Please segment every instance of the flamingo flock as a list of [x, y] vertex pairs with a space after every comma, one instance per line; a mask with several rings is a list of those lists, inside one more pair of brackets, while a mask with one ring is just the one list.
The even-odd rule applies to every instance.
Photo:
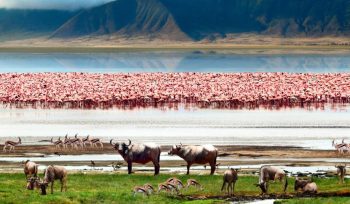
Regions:
[[281, 107], [308, 106], [313, 104], [338, 103], [350, 103], [350, 73], [315, 74], [309, 73], [185, 73], [117, 73], [113, 74], [87, 73], [8, 73], [0, 74], [0, 103], [11, 106], [20, 107], [67, 108], [88, 108], [137, 107], [147, 107], [152, 106], [157, 107], [162, 105], [175, 106], [179, 104], [193, 104], [202, 108], [214, 107], [219, 108], [238, 108]]

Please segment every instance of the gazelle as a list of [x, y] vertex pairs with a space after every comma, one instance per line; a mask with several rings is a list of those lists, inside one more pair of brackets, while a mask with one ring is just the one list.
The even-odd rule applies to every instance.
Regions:
[[99, 144], [101, 149], [103, 149], [103, 145], [102, 141], [98, 138], [93, 138], [95, 139], [91, 139], [91, 143], [92, 147], [97, 147], [95, 148], [99, 147], [96, 145]]
[[334, 146], [335, 148], [338, 152], [340, 154], [344, 154], [344, 151], [347, 151], [349, 147], [349, 145], [344, 142], [344, 138], [342, 141], [342, 143], [335, 143], [335, 141], [333, 138], [332, 144], [333, 148]]
[[56, 150], [57, 149], [60, 149], [60, 146], [63, 146], [63, 142], [60, 137], [59, 137], [57, 141], [53, 141], [53, 138], [51, 138], [51, 142], [54, 146], [55, 145]]
[[91, 145], [89, 146], [92, 147], [91, 138], [90, 140], [90, 135], [86, 135], [88, 136], [82, 140], [84, 147], [87, 147], [87, 144]]
[[21, 143], [21, 139], [22, 138], [18, 137], [18, 142], [10, 141], [9, 140], [4, 143], [3, 151], [6, 152], [6, 148], [9, 147], [9, 153], [12, 149], [12, 151], [15, 151], [15, 147], [19, 145], [19, 144], [23, 144]]

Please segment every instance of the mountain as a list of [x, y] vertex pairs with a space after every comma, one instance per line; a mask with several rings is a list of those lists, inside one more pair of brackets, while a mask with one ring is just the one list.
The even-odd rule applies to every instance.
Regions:
[[5, 9], [0, 9], [0, 39], [13, 39], [30, 37], [37, 36], [47, 36], [61, 26], [65, 22], [71, 18], [75, 13], [73, 12], [54, 10], [37, 10]]
[[109, 34], [119, 35], [125, 37], [129, 37], [146, 36], [150, 38], [170, 38], [174, 40], [179, 40], [186, 39], [187, 37], [178, 26], [172, 15], [166, 7], [158, 0], [118, 0], [98, 7], [87, 10], [83, 10], [67, 22], [61, 26], [58, 30], [53, 33], [52, 37], [74, 37], [86, 35], [111, 35]]
[[336, 35], [341, 34], [348, 35], [350, 30], [350, 0], [189, 0], [161, 0], [164, 4], [171, 12], [182, 30], [194, 39], [201, 39], [213, 35], [220, 35], [224, 37], [228, 34], [247, 33], [252, 33], [274, 35], [291, 37], [296, 36], [307, 36]]
[[230, 38], [237, 34], [248, 34], [287, 37], [309, 37], [332, 36], [350, 36], [350, 0], [117, 0], [100, 6], [74, 12], [62, 11], [28, 10], [0, 10], [0, 37], [5, 34], [28, 35], [47, 35], [54, 39], [65, 38], [110, 36], [129, 39], [134, 38], [177, 40], [190, 40], [199, 41], [204, 39], [213, 40], [220, 38]]

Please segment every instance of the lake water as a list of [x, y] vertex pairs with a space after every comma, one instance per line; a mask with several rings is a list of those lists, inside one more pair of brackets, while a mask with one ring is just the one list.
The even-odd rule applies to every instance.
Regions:
[[[67, 133], [72, 136], [77, 133], [82, 136], [89, 134], [96, 137], [101, 137], [106, 141], [111, 138], [122, 139], [129, 138], [136, 141], [145, 142], [151, 141], [161, 144], [172, 144], [181, 142], [185, 144], [202, 144], [209, 143], [219, 145], [227, 144], [246, 145], [280, 145], [297, 146], [320, 149], [332, 149], [331, 144], [332, 139], [350, 138], [350, 121], [349, 106], [333, 109], [329, 107], [324, 110], [293, 109], [271, 110], [235, 110], [189, 109], [181, 108], [177, 110], [144, 109], [126, 110], [64, 110], [18, 109], [0, 108], [0, 143], [9, 138], [21, 136], [24, 144], [35, 144], [38, 140], [61, 136], [62, 137]], [[169, 52], [72, 53], [0, 53], [0, 72], [147, 72], [273, 72], [278, 71], [323, 73], [350, 72], [350, 55], [344, 54], [333, 55], [319, 54], [291, 54], [287, 55], [253, 54], [233, 54], [209, 52]]]
[[209, 52], [177, 52], [167, 51], [165, 52], [132, 52], [100, 53], [4, 53], [0, 53], [0, 72], [104, 72], [102, 73], [111, 72], [282, 72], [311, 72], [315, 73], [338, 72], [350, 72], [350, 54], [333, 54], [329, 55], [321, 54], [285, 54], [281, 55], [261, 54], [233, 54]]
[[333, 109], [328, 107], [323, 110], [293, 109], [271, 110], [235, 110], [201, 109], [193, 108], [189, 109], [181, 108], [177, 110], [163, 110], [150, 108], [146, 109], [123, 110], [119, 109], [101, 110], [34, 109], [12, 109], [4, 108], [0, 109], [0, 142], [10, 137], [21, 136], [24, 144], [38, 144], [37, 141], [54, 137], [63, 136], [68, 133], [71, 137], [77, 133], [82, 136], [89, 134], [94, 137], [102, 137], [106, 143], [112, 138], [123, 140], [130, 139], [140, 142], [154, 142], [169, 145], [181, 143], [186, 144], [204, 144], [208, 143], [218, 145], [269, 145], [296, 146], [320, 149], [332, 149], [331, 141], [334, 137], [339, 143], [341, 138], [350, 139], [350, 106]]

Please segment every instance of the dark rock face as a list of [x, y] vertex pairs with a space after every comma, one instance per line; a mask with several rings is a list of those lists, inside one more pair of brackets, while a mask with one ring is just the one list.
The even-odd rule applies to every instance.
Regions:
[[73, 12], [63, 11], [28, 10], [10, 10], [0, 9], [0, 35], [6, 31], [23, 31], [23, 33], [46, 33], [55, 38], [68, 38], [85, 36], [116, 35], [127, 38], [140, 36], [152, 39], [157, 38], [172, 40], [194, 40], [224, 38], [230, 34], [238, 34], [247, 33], [273, 35], [286, 37], [339, 35], [346, 36], [350, 35], [350, 0], [220, 0], [118, 0], [97, 7]]

